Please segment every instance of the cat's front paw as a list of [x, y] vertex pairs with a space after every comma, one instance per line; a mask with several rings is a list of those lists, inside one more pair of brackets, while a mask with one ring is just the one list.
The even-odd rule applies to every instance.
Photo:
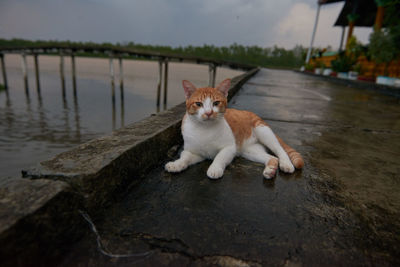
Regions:
[[286, 173], [292, 173], [296, 170], [295, 169], [293, 165], [290, 161], [291, 160], [284, 160], [280, 159], [279, 161], [279, 165], [280, 169], [281, 170]]
[[207, 176], [211, 179], [217, 179], [222, 177], [224, 172], [224, 169], [218, 166], [212, 165], [208, 168], [207, 172]]
[[169, 172], [179, 172], [183, 170], [187, 167], [185, 164], [178, 160], [176, 161], [170, 162], [165, 165], [165, 170]]
[[277, 170], [277, 166], [266, 166], [263, 172], [263, 176], [267, 179], [271, 179], [271, 178], [275, 177]]
[[278, 167], [278, 159], [274, 157], [268, 161], [268, 162], [263, 172], [263, 176], [267, 179], [271, 179], [272, 178], [276, 175]]

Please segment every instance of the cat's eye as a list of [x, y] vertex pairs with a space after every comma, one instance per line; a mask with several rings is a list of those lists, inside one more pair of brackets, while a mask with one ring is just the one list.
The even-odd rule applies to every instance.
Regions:
[[216, 101], [212, 104], [215, 106], [218, 106], [220, 103], [220, 101]]
[[203, 106], [202, 105], [202, 103], [200, 102], [195, 102], [195, 104], [199, 107]]

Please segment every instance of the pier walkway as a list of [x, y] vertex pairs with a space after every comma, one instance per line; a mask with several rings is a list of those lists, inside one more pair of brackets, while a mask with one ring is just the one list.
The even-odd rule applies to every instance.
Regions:
[[267, 181], [262, 176], [263, 166], [237, 157], [227, 168], [223, 178], [215, 181], [207, 178], [206, 173], [210, 161], [198, 164], [177, 175], [164, 172], [162, 165], [154, 169], [139, 183], [98, 216], [87, 227], [91, 232], [73, 247], [62, 261], [61, 266], [392, 266], [399, 265], [400, 231], [400, 110], [399, 99], [371, 91], [336, 85], [317, 78], [292, 72], [263, 69], [248, 81], [230, 102], [231, 107], [253, 111], [267, 121], [275, 132], [304, 156], [305, 168], [292, 174], [278, 173], [275, 179]]

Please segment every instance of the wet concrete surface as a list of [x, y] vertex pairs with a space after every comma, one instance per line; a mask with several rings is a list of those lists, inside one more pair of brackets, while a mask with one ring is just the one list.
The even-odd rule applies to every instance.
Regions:
[[207, 178], [206, 173], [210, 161], [193, 166], [178, 174], [165, 173], [162, 166], [153, 170], [135, 187], [109, 208], [103, 211], [103, 215], [92, 219], [99, 236], [92, 232], [79, 242], [63, 260], [60, 266], [398, 266], [400, 262], [400, 164], [400, 103], [398, 99], [370, 91], [341, 86], [290, 71], [262, 70], [248, 81], [232, 100], [231, 107], [254, 111], [269, 123], [274, 131], [303, 155], [306, 164], [304, 169], [291, 174], [278, 173], [277, 177], [268, 181], [262, 177], [263, 166], [237, 157], [227, 168], [222, 179], [214, 181]]

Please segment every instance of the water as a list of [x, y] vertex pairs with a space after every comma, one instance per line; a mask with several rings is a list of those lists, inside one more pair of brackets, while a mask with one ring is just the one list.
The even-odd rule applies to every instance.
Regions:
[[[114, 108], [112, 102], [108, 59], [90, 58], [76, 58], [77, 92], [76, 100], [73, 95], [70, 59], [65, 57], [65, 73], [66, 95], [65, 102], [62, 96], [62, 89], [59, 71], [59, 56], [39, 56], [41, 94], [37, 94], [33, 58], [27, 57], [28, 66], [29, 94], [25, 93], [24, 84], [21, 67], [21, 57], [17, 55], [5, 55], [9, 91], [8, 96], [5, 91], [0, 92], [0, 168], [1, 178], [20, 176], [21, 169], [26, 168], [89, 140], [109, 133], [114, 130], [144, 118], [157, 112], [156, 102], [158, 73], [158, 62], [130, 60], [124, 60], [124, 98], [121, 102], [118, 72], [118, 61], [114, 60], [116, 100]], [[169, 62], [168, 98], [167, 109], [184, 101], [184, 96], [181, 82], [184, 78], [191, 81], [198, 86], [204, 86], [208, 84], [208, 66], [182, 63], [173, 63]], [[216, 80], [219, 82], [226, 78], [233, 77], [242, 73], [241, 71], [218, 68]]]

